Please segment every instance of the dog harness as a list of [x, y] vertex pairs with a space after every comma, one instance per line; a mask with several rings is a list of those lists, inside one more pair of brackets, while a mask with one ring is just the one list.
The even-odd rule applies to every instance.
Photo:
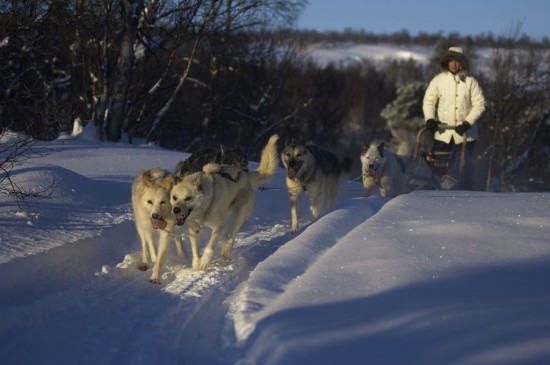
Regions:
[[[375, 181], [376, 185], [381, 186], [381, 182], [382, 174], [376, 169], [372, 168], [368, 168], [367, 171], [368, 176], [373, 177], [374, 181]], [[403, 160], [399, 157], [395, 155], [393, 155], [403, 173], [406, 171], [406, 168]]]
[[222, 171], [222, 172], [219, 173], [221, 177], [225, 178], [235, 183], [237, 183], [239, 181], [240, 177], [240, 173], [237, 174], [236, 177], [231, 176], [230, 174]]

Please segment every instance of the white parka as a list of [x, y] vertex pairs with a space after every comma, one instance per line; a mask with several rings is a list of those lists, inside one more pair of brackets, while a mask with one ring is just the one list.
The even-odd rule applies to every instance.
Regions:
[[[423, 111], [425, 120], [434, 119], [452, 126], [457, 126], [466, 121], [472, 126], [466, 133], [468, 141], [478, 140], [478, 136], [477, 121], [485, 109], [485, 99], [483, 95], [482, 90], [477, 81], [473, 77], [467, 76], [462, 78], [457, 74], [453, 74], [449, 71], [443, 71], [432, 79], [425, 93], [423, 101]], [[435, 139], [447, 143], [454, 139], [455, 144], [462, 143], [464, 137], [455, 132], [454, 129], [440, 129], [434, 136]]]

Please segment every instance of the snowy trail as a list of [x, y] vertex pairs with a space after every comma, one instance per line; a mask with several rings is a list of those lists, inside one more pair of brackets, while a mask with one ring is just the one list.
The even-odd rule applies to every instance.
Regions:
[[[136, 250], [137, 239], [133, 222], [126, 222], [107, 230], [99, 237], [59, 247], [37, 255], [27, 257], [2, 265], [2, 277], [11, 279], [0, 282], [0, 290], [3, 294], [0, 306], [0, 357], [9, 357], [12, 364], [27, 364], [39, 358], [47, 359], [47, 363], [99, 364], [104, 363], [160, 363], [167, 364], [187, 362], [213, 363], [218, 361], [219, 348], [232, 333], [221, 328], [230, 305], [228, 301], [240, 283], [247, 279], [252, 268], [288, 240], [288, 225], [274, 224], [270, 227], [248, 225], [238, 237], [233, 264], [216, 266], [204, 274], [190, 269], [188, 259], [178, 259], [174, 253], [168, 258], [161, 287], [148, 282], [149, 272], [142, 273], [135, 269], [140, 254]], [[71, 337], [70, 342], [66, 337], [68, 333]]]
[[[190, 259], [177, 258], [173, 245], [161, 273], [162, 286], [154, 285], [148, 281], [151, 272], [136, 271], [140, 247], [129, 202], [131, 181], [141, 167], [164, 166], [168, 169], [184, 156], [179, 153], [170, 153], [157, 149], [136, 149], [111, 144], [92, 152], [110, 162], [96, 165], [91, 168], [83, 162], [91, 153], [84, 141], [66, 141], [60, 150], [44, 159], [45, 165], [18, 175], [24, 180], [46, 182], [55, 175], [62, 183], [55, 199], [35, 202], [29, 207], [29, 215], [13, 215], [14, 207], [6, 201], [0, 210], [0, 237], [2, 241], [0, 256], [0, 358], [9, 360], [9, 364], [143, 364], [148, 363], [171, 364], [191, 363], [206, 364], [229, 364], [239, 358], [234, 314], [250, 276], [254, 269], [281, 248], [307, 231], [308, 227], [325, 224], [331, 219], [307, 224], [307, 205], [303, 207], [300, 233], [293, 235], [289, 234], [290, 220], [288, 196], [280, 187], [284, 186], [284, 171], [279, 171], [270, 186], [277, 189], [257, 193], [254, 211], [237, 236], [232, 264], [216, 264], [204, 274], [190, 269]], [[360, 194], [360, 184], [350, 182], [339, 195], [338, 201], [345, 201]], [[333, 226], [329, 223], [334, 237], [342, 236], [351, 224]], [[301, 273], [313, 262], [291, 264]], [[324, 250], [335, 243], [335, 238], [319, 246]], [[141, 166], [129, 165], [125, 161], [135, 161]], [[209, 231], [205, 229], [202, 242], [208, 237]], [[185, 251], [190, 252], [188, 242], [184, 242]], [[322, 233], [318, 239], [325, 240]]]
[[[131, 321], [132, 315], [140, 301], [158, 293], [158, 289], [145, 285], [137, 276], [126, 275], [115, 278], [102, 277], [95, 274], [108, 258], [114, 263], [132, 240], [121, 241], [119, 237], [129, 237], [134, 224], [126, 223], [105, 231], [104, 236], [60, 247], [44, 253], [15, 261], [3, 266], [3, 276], [11, 279], [2, 283], [0, 288], [4, 294], [0, 309], [2, 314], [0, 337], [2, 355], [9, 353], [14, 363], [30, 363], [30, 359], [40, 358], [78, 363], [96, 363], [122, 345], [125, 336], [132, 332], [127, 329], [109, 327], [109, 323], [115, 318], [130, 327], [137, 326], [147, 317], [140, 313]], [[151, 311], [140, 304], [141, 311]], [[63, 338], [67, 333], [71, 334], [72, 339]]]

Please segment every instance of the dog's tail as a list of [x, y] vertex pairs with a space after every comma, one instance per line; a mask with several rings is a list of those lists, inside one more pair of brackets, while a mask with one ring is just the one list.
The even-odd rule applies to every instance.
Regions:
[[271, 136], [269, 140], [265, 146], [262, 152], [259, 166], [256, 170], [249, 173], [251, 185], [255, 188], [259, 187], [262, 184], [270, 182], [273, 178], [276, 171], [279, 166], [279, 157], [277, 149], [277, 143], [279, 136], [275, 134]]
[[398, 147], [396, 153], [398, 155], [402, 158], [406, 160], [410, 159], [412, 155], [415, 137], [412, 133], [404, 128], [392, 128], [390, 131], [392, 135], [398, 142]]

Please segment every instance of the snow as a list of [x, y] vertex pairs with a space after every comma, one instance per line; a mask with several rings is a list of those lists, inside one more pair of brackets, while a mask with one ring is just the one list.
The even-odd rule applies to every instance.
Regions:
[[[549, 240], [543, 236], [548, 230], [550, 196], [533, 194], [495, 194], [464, 192], [417, 192], [390, 200], [375, 214], [351, 228], [343, 223], [362, 218], [377, 199], [357, 198], [309, 227], [303, 234], [287, 244], [253, 271], [239, 305], [239, 313], [247, 313], [236, 322], [249, 364], [332, 364], [347, 358], [345, 363], [424, 364], [465, 364], [542, 363], [550, 359], [549, 314], [550, 296], [549, 271]], [[332, 243], [311, 262], [301, 264], [308, 255], [303, 247], [294, 250], [293, 245], [305, 245], [320, 237], [327, 237]], [[293, 272], [287, 275], [285, 264], [293, 265]], [[294, 276], [298, 268], [303, 271]]]
[[316, 63], [322, 67], [326, 67], [331, 63], [335, 65], [345, 67], [361, 63], [367, 60], [377, 63], [393, 60], [398, 61], [404, 61], [413, 60], [421, 64], [427, 64], [433, 52], [433, 48], [424, 46], [413, 45], [409, 46], [402, 46], [396, 49], [395, 45], [385, 44], [380, 44], [332, 43], [323, 42], [312, 44], [308, 46], [306, 52]]
[[540, 364], [550, 362], [550, 224], [550, 194], [421, 191], [394, 198], [362, 197], [361, 184], [352, 181], [343, 185], [335, 209], [311, 224], [301, 216], [302, 230], [290, 235], [290, 209], [284, 188], [284, 171], [280, 168], [268, 191], [258, 191], [254, 212], [238, 235], [232, 264], [217, 263], [205, 273], [192, 270], [189, 259], [178, 258], [172, 246], [159, 286], [148, 282], [149, 273], [136, 270], [140, 247], [133, 223], [130, 196], [131, 181], [143, 169], [158, 167], [171, 170], [188, 155], [154, 147], [104, 143], [66, 137], [43, 144], [51, 153], [13, 172], [20, 185], [45, 185], [53, 176], [60, 181], [53, 199], [30, 201], [20, 207], [7, 197], [0, 197], [0, 356], [5, 364], [114, 364], [129, 363], [268, 364], [401, 363], [436, 364]]
[[[231, 263], [216, 263], [206, 272], [192, 271], [190, 259], [177, 257], [173, 245], [161, 274], [161, 286], [148, 282], [150, 273], [136, 270], [140, 257], [140, 244], [135, 230], [130, 199], [132, 181], [141, 170], [157, 167], [169, 170], [188, 155], [152, 146], [95, 142], [93, 128], [80, 126], [75, 120], [75, 133], [40, 145], [50, 152], [11, 172], [20, 186], [35, 188], [59, 181], [53, 197], [48, 200], [32, 200], [22, 204], [0, 195], [0, 356], [3, 364], [237, 364], [241, 365], [260, 364], [549, 364], [550, 357], [550, 193], [497, 193], [454, 191], [418, 191], [392, 199], [362, 196], [362, 184], [350, 181], [342, 186], [334, 209], [310, 224], [303, 208], [298, 234], [290, 234], [290, 207], [284, 187], [284, 171], [279, 169], [268, 190], [258, 191], [254, 211], [238, 234]], [[404, 49], [422, 56], [431, 51]], [[189, 245], [184, 234], [184, 246], [189, 254]], [[203, 242], [208, 236], [208, 229], [203, 229]]]

